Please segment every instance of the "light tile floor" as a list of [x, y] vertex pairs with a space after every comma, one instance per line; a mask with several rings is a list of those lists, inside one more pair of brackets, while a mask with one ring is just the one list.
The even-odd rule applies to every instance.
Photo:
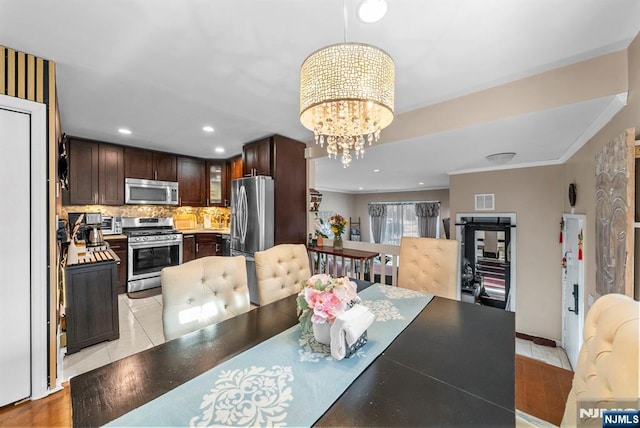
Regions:
[[[63, 380], [67, 380], [74, 376], [91, 370], [165, 342], [162, 327], [162, 295], [139, 299], [129, 299], [125, 293], [118, 296], [119, 310], [120, 336], [118, 340], [101, 343], [84, 349], [76, 353], [64, 357], [63, 364]], [[553, 365], [567, 369], [572, 370], [571, 366], [564, 350], [558, 347], [554, 348], [535, 344], [530, 341], [516, 338], [516, 353], [531, 358]]]
[[556, 348], [536, 344], [531, 341], [518, 338], [516, 338], [516, 354], [522, 355], [534, 359], [562, 368], [573, 371], [573, 370], [564, 349], [560, 347], [554, 347]]
[[90, 347], [85, 348], [78, 352], [64, 357], [63, 362], [63, 380], [67, 380], [72, 377], [99, 367], [160, 344], [165, 342], [162, 327], [162, 295], [139, 299], [129, 299], [125, 293], [118, 296], [120, 337], [118, 340], [100, 343]]

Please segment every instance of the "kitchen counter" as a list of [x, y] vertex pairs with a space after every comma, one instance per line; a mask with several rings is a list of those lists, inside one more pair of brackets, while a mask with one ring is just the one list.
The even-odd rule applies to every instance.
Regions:
[[106, 241], [110, 240], [123, 239], [127, 239], [127, 235], [121, 234], [116, 234], [114, 235], [103, 235], [104, 240]]
[[68, 267], [82, 265], [96, 264], [100, 263], [111, 262], [120, 263], [120, 259], [115, 252], [109, 249], [102, 251], [88, 252], [88, 256], [84, 258], [80, 259], [74, 263], [67, 263], [66, 266]]
[[230, 229], [205, 229], [197, 228], [195, 229], [179, 229], [180, 232], [184, 234], [206, 233], [211, 233], [215, 234], [228, 235], [230, 234]]

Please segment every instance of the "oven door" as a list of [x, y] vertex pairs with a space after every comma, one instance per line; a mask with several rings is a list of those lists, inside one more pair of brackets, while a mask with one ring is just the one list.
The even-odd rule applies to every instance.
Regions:
[[160, 271], [165, 267], [178, 265], [182, 263], [182, 241], [160, 242], [130, 242], [128, 248], [128, 291], [131, 292], [156, 287], [160, 285]]

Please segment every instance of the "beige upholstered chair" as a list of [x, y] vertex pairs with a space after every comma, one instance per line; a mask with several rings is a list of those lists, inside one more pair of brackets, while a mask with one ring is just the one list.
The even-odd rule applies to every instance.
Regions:
[[264, 251], [255, 253], [255, 263], [259, 304], [264, 305], [283, 298], [300, 291], [302, 287], [302, 282], [311, 276], [308, 254], [304, 244], [280, 244]]
[[398, 286], [460, 301], [460, 288], [457, 282], [459, 266], [459, 244], [457, 240], [426, 238], [402, 237], [400, 247], [398, 278]]
[[165, 339], [169, 340], [248, 311], [250, 306], [245, 259], [243, 256], [227, 257], [210, 256], [190, 261], [181, 265], [164, 268], [161, 272], [161, 278], [163, 302], [163, 330]]
[[622, 294], [608, 294], [597, 299], [587, 313], [583, 333], [584, 341], [580, 350], [571, 390], [568, 397], [561, 426], [575, 427], [577, 423], [577, 403], [582, 400], [592, 400], [598, 402], [613, 402], [617, 400], [627, 400], [639, 397], [639, 389], [640, 303]]

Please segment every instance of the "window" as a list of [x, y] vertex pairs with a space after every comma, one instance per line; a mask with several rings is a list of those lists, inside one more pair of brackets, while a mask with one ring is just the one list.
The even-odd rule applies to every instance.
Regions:
[[[416, 237], [420, 236], [418, 221], [416, 214], [416, 204], [421, 202], [399, 202], [397, 203], [379, 203], [386, 206], [386, 216], [382, 242], [383, 244], [400, 245], [401, 236]], [[370, 242], [374, 242], [373, 237], [373, 231], [370, 229]], [[438, 227], [435, 237], [439, 237], [439, 227]], [[438, 226], [440, 221], [439, 214], [437, 218]], [[374, 224], [370, 218], [370, 227]], [[377, 203], [371, 203], [372, 206]]]

